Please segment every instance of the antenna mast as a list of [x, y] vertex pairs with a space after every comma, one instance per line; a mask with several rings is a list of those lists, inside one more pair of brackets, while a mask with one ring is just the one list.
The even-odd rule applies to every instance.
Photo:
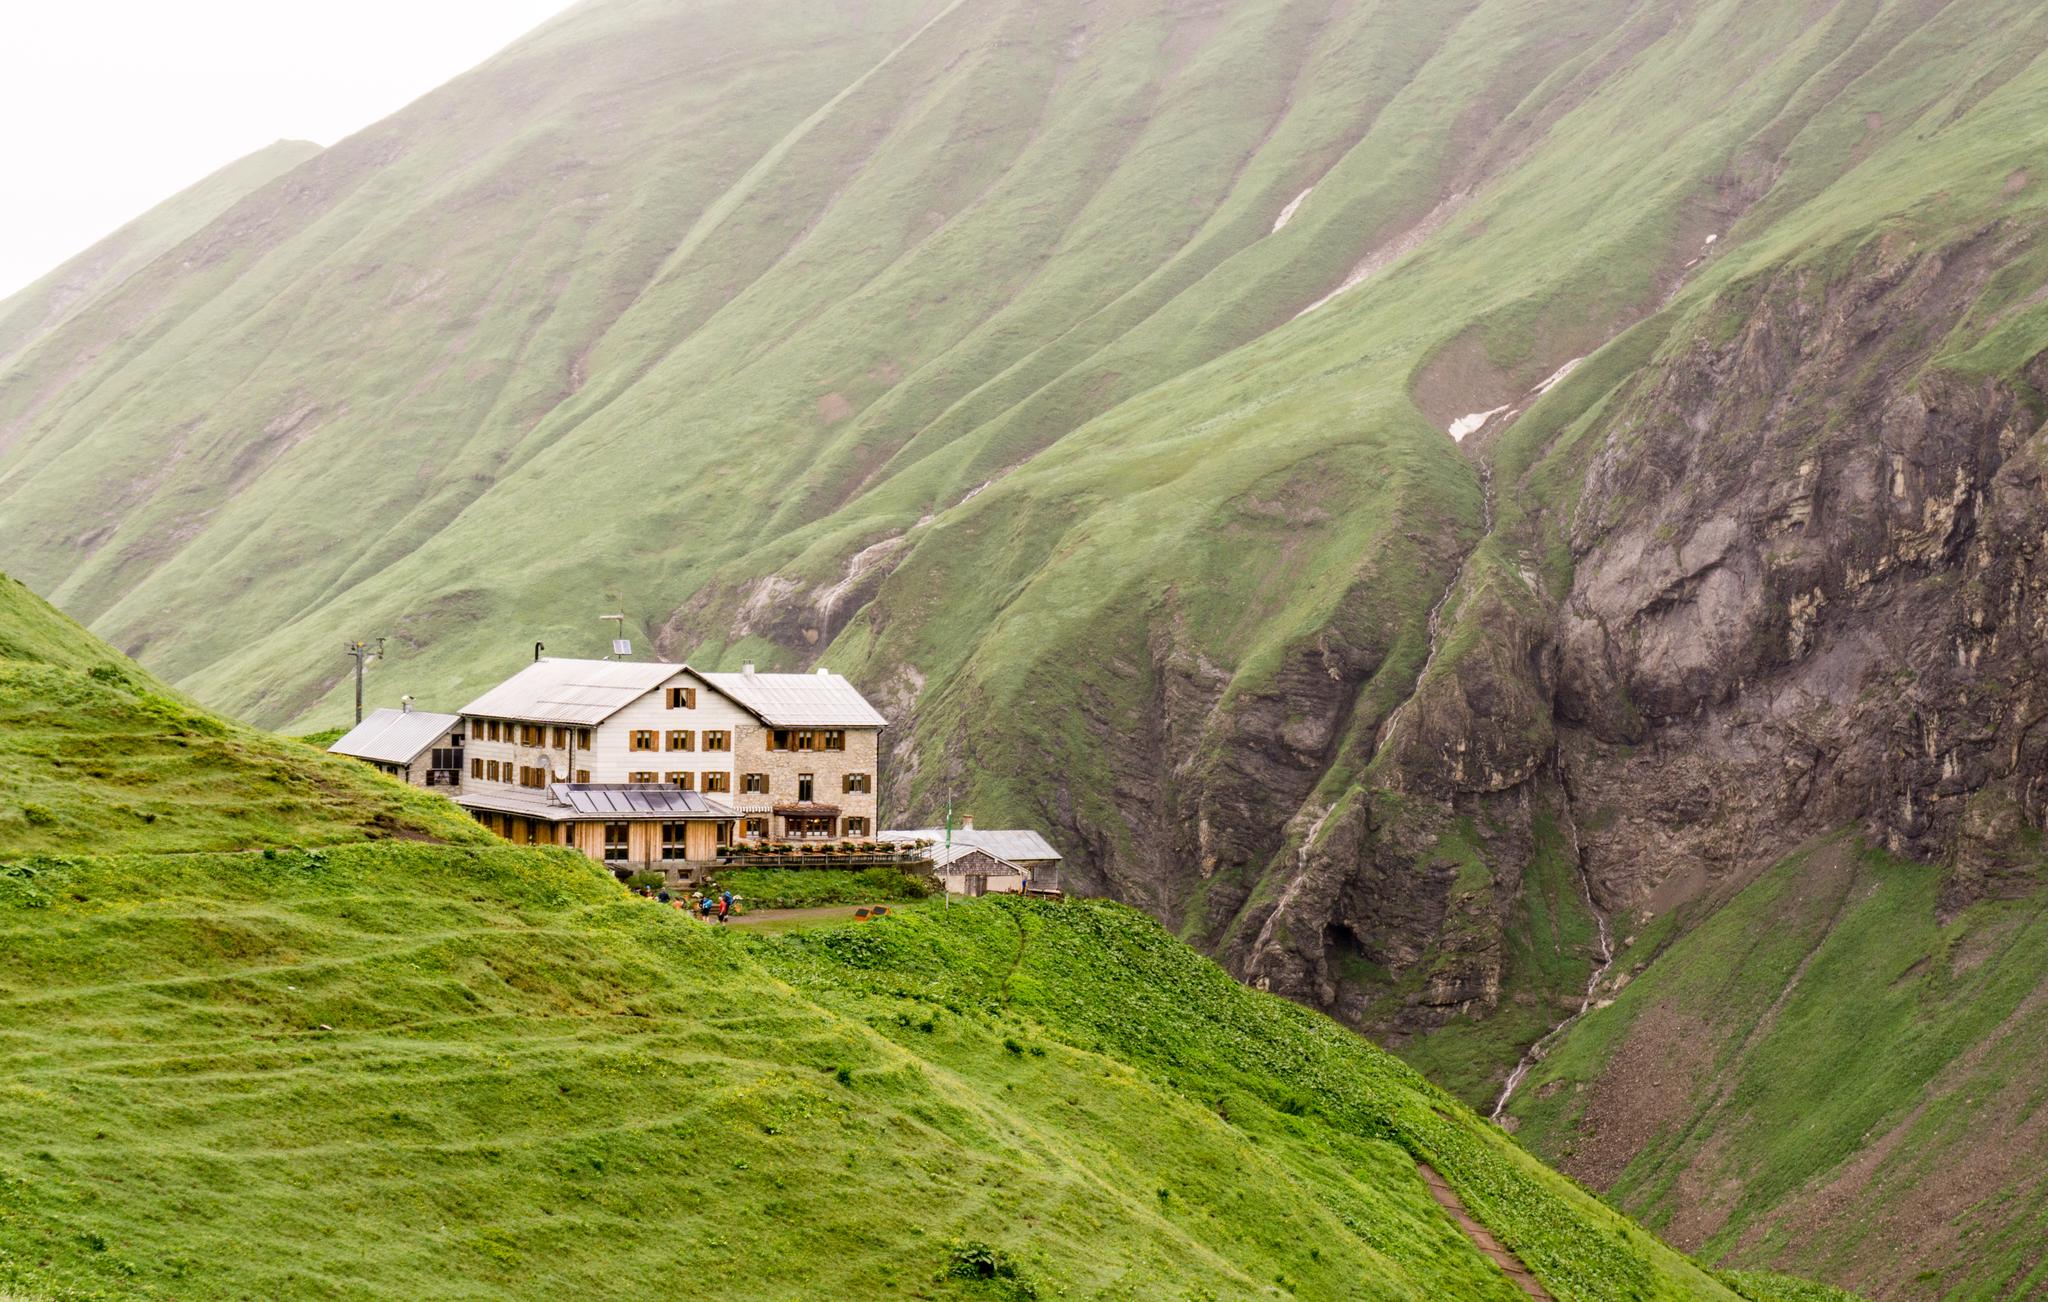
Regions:
[[345, 652], [354, 662], [355, 696], [355, 723], [360, 724], [363, 716], [364, 671], [367, 661], [383, 658], [386, 638], [378, 637], [373, 647], [368, 641], [354, 640], [345, 643]]
[[619, 658], [624, 659], [632, 656], [632, 646], [630, 640], [624, 635], [624, 623], [625, 617], [622, 612], [603, 616], [599, 619], [615, 621], [615, 636], [612, 643], [612, 652], [605, 659]]

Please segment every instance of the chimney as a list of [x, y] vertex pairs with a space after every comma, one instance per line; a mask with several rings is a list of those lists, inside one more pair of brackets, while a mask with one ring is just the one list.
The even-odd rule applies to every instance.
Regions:
[[412, 712], [414, 698], [408, 694], [401, 697], [401, 707], [402, 713], [408, 713]]
[[961, 818], [961, 831], [970, 831], [974, 830], [974, 821], [972, 816], [968, 814], [963, 814]]
[[750, 676], [755, 674], [755, 664], [752, 662], [743, 663], [741, 674]]

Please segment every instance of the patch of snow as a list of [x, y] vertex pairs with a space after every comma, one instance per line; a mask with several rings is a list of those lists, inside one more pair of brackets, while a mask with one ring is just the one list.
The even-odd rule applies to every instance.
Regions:
[[1533, 395], [1541, 396], [1570, 376], [1586, 359], [1581, 357], [1566, 362], [1533, 390]]
[[1482, 428], [1489, 420], [1507, 410], [1508, 405], [1504, 404], [1489, 411], [1473, 413], [1460, 418], [1452, 423], [1447, 431], [1454, 441], [1459, 441]]
[[1272, 227], [1270, 233], [1277, 233], [1287, 225], [1302, 203], [1312, 192], [1315, 187], [1312, 185], [1302, 191], [1281, 210]]
[[993, 484], [993, 478], [971, 490], [955, 504], [956, 508], [969, 502]]
[[1372, 251], [1358, 263], [1337, 287], [1296, 314], [1296, 319], [1313, 312], [1371, 277], [1414, 250], [1443, 227], [1469, 196], [1467, 192], [1461, 192], [1441, 202], [1419, 222], [1400, 236]]

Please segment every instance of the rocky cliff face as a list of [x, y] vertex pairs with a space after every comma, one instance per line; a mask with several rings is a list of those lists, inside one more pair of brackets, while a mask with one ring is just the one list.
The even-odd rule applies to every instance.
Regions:
[[[1437, 620], [1436, 649], [1412, 696], [1380, 721], [1361, 794], [1340, 804], [1280, 871], [1284, 886], [1250, 905], [1226, 952], [1240, 975], [1398, 1036], [1493, 1008], [1502, 995], [1507, 931], [1541, 820], [1565, 829], [1593, 902], [1604, 914], [1647, 916], [1731, 891], [1809, 838], [1849, 825], [1896, 852], [1947, 865], [1946, 908], [2036, 884], [2031, 838], [2048, 801], [2048, 649], [2043, 581], [2046, 352], [2001, 379], [1942, 360], [1955, 338], [1997, 326], [1989, 287], [2028, 247], [2025, 231], [1996, 224], [1937, 248], [1882, 236], [1830, 258], [1767, 271], [1734, 286], [1667, 339], [1658, 361], [1608, 393], [1583, 392], [1584, 436], [1505, 489], [1530, 505], [1468, 556]], [[1564, 464], [1567, 493], [1543, 480]]]

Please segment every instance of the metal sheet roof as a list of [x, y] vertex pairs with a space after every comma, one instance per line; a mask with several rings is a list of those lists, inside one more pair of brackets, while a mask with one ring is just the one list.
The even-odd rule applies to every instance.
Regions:
[[960, 842], [956, 837], [954, 844], [949, 848], [942, 844], [934, 844], [927, 852], [935, 868], [951, 868], [960, 861], [978, 853], [986, 856], [999, 866], [1022, 872], [1021, 867], [981, 847]]
[[463, 707], [463, 714], [584, 725], [595, 725], [674, 676], [683, 666], [655, 662], [613, 661], [543, 658]]
[[[996, 830], [954, 828], [950, 834], [954, 847], [966, 846], [984, 850], [990, 854], [1013, 863], [1063, 859], [1039, 832], [1027, 829]], [[934, 853], [943, 852], [947, 834], [944, 828], [883, 830], [879, 839], [927, 839], [933, 842]]]
[[328, 748], [329, 752], [377, 762], [408, 764], [462, 721], [459, 715], [380, 708], [373, 711]]
[[556, 783], [548, 787], [550, 798], [567, 805], [578, 813], [598, 817], [619, 815], [644, 818], [658, 817], [678, 820], [695, 819], [730, 819], [739, 817], [736, 809], [698, 793], [668, 784], [602, 784]]
[[698, 673], [703, 680], [774, 727], [882, 727], [888, 722], [843, 676], [826, 672], [804, 674], [782, 673]]

